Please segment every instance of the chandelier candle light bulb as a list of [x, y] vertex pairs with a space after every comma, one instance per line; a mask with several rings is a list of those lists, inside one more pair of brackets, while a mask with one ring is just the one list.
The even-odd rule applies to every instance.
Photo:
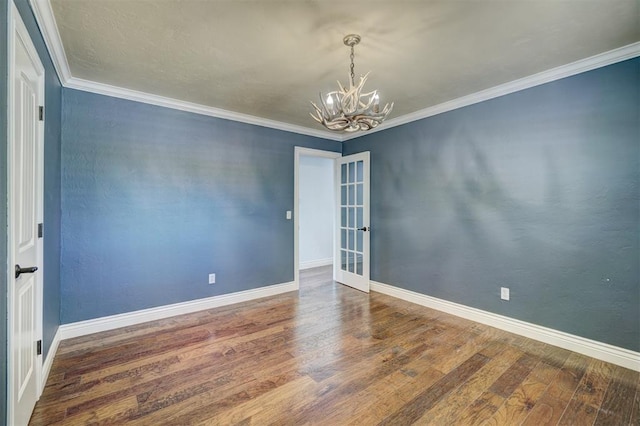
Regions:
[[333, 97], [329, 94], [327, 97], [326, 103], [331, 114], [335, 114], [334, 104], [333, 99]]
[[377, 127], [386, 118], [393, 108], [393, 103], [387, 104], [380, 111], [380, 102], [377, 90], [366, 93], [361, 93], [369, 74], [360, 77], [359, 83], [355, 86], [354, 59], [354, 47], [361, 41], [360, 35], [351, 34], [344, 38], [344, 44], [351, 48], [351, 58], [349, 87], [345, 88], [338, 80], [339, 90], [328, 93], [326, 99], [320, 92], [321, 107], [312, 102], [316, 114], [310, 113], [313, 118], [330, 130], [352, 132], [360, 130], [365, 131]]

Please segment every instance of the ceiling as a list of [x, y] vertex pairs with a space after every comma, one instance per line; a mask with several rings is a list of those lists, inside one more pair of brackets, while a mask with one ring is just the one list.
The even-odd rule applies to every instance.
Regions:
[[101, 83], [316, 130], [323, 128], [308, 115], [312, 110], [309, 100], [317, 101], [319, 92], [335, 91], [337, 79], [347, 85], [349, 50], [342, 41], [345, 34], [358, 33], [363, 38], [355, 53], [355, 75], [371, 72], [365, 89], [379, 89], [382, 102], [395, 101], [395, 107], [389, 118], [399, 117], [585, 58], [637, 42], [640, 38], [640, 0], [483, 0], [383, 1], [161, 0], [49, 0], [71, 77]]

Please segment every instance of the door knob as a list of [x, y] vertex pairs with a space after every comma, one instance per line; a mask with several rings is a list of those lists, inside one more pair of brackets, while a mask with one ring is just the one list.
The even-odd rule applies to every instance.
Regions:
[[358, 228], [356, 229], [360, 231], [365, 231], [365, 232], [370, 230], [369, 228], [365, 226], [366, 227]]
[[33, 273], [37, 271], [39, 267], [31, 267], [21, 268], [20, 265], [16, 264], [15, 267], [15, 276], [16, 280], [22, 273]]

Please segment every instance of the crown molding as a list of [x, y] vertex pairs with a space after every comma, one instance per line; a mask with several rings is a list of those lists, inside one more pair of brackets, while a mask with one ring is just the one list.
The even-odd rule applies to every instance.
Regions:
[[277, 121], [203, 105], [110, 85], [77, 78], [72, 76], [50, 1], [46, 0], [30, 0], [31, 6], [43, 36], [44, 40], [61, 83], [65, 87], [123, 99], [130, 100], [170, 108], [218, 118], [230, 120], [309, 136], [338, 141], [342, 141], [344, 137], [340, 134]]
[[341, 135], [321, 130], [312, 129], [305, 127], [231, 111], [147, 93], [72, 77], [62, 84], [68, 88], [114, 97], [144, 103], [213, 117], [245, 123], [319, 138], [341, 141]]
[[380, 126], [366, 132], [344, 136], [342, 142], [349, 140], [433, 116], [467, 106], [537, 86], [609, 65], [629, 59], [640, 56], [640, 41], [632, 44], [599, 54], [561, 66], [481, 91], [430, 107], [386, 121]]
[[640, 56], [640, 42], [638, 42], [513, 81], [398, 117], [391, 119], [374, 129], [362, 133], [346, 135], [282, 122], [161, 96], [81, 79], [72, 76], [52, 9], [49, 0], [29, 0], [49, 51], [56, 71], [64, 87], [125, 99], [249, 124], [326, 139], [343, 142], [457, 109], [588, 71]]
[[30, 4], [50, 55], [55, 69], [63, 85], [72, 77], [66, 55], [59, 33], [56, 21], [49, 0], [29, 0]]

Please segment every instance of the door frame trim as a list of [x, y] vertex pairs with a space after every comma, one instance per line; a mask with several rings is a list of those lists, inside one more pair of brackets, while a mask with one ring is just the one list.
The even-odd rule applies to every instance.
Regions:
[[[45, 94], [45, 70], [28, 31], [14, 2], [10, 1], [11, 5], [8, 9], [8, 95], [7, 122], [8, 132], [7, 155], [7, 244], [8, 248], [7, 265], [7, 395], [7, 424], [13, 424], [15, 415], [14, 386], [13, 331], [14, 295], [14, 282], [13, 269], [14, 261], [13, 202], [14, 195], [13, 184], [13, 161], [15, 126], [14, 117], [15, 87], [14, 82], [16, 71], [15, 46], [19, 39], [22, 41], [38, 75], [37, 90], [39, 103], [44, 106]], [[36, 196], [37, 206], [37, 223], [43, 223], [44, 193], [44, 121], [38, 121], [37, 128], [37, 192]], [[43, 238], [36, 238], [38, 275], [36, 273], [36, 310], [35, 314], [36, 328], [36, 338], [42, 341], [43, 333], [43, 242]], [[42, 392], [42, 353], [37, 358], [35, 365], [36, 392], [38, 399]]]
[[[294, 209], [293, 213], [294, 237], [294, 277], [295, 289], [298, 290], [300, 282], [299, 277], [299, 273], [300, 269], [299, 264], [299, 200], [300, 158], [302, 156], [307, 156], [330, 159], [334, 160], [343, 156], [340, 152], [322, 150], [295, 146], [294, 149]], [[333, 175], [335, 180], [335, 162], [333, 163], [334, 171]], [[331, 183], [335, 188], [335, 181]], [[333, 244], [335, 247], [335, 240]]]

